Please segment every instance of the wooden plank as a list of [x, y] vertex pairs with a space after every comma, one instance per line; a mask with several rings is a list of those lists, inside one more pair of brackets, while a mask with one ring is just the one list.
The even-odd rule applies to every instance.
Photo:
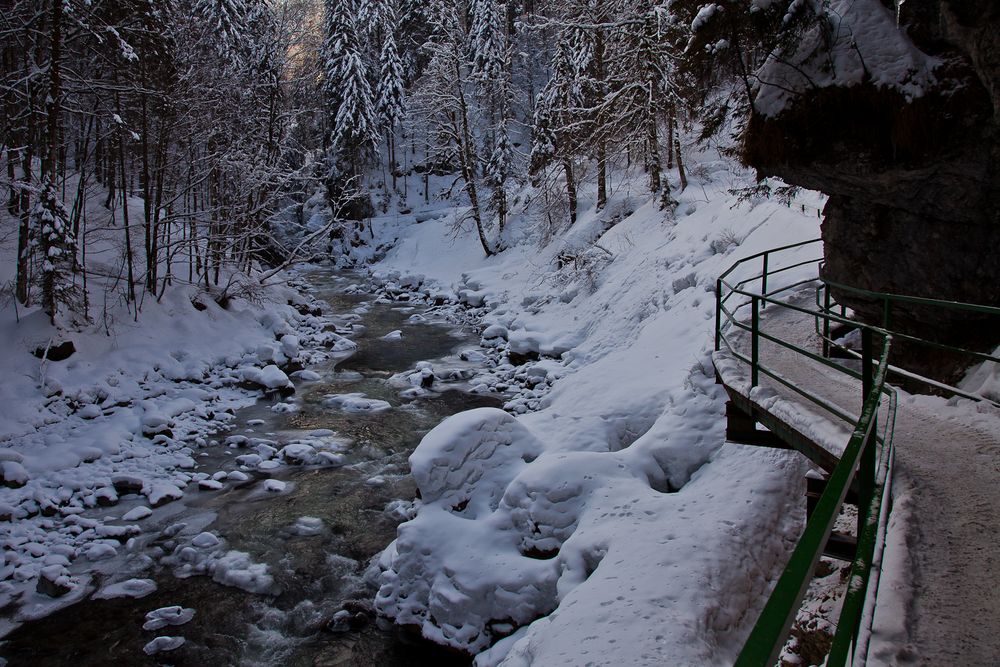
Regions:
[[800, 452], [820, 468], [828, 473], [832, 472], [840, 459], [831, 453], [789, 424], [771, 414], [761, 407], [729, 386], [724, 384], [727, 393], [734, 406], [757, 422], [766, 427], [772, 434], [789, 447]]

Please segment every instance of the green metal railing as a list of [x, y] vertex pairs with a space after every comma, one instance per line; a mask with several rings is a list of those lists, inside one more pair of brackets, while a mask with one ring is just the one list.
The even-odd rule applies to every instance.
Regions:
[[[831, 288], [846, 293], [850, 293], [879, 304], [882, 315], [882, 329], [893, 331], [894, 340], [962, 355], [971, 364], [975, 362], [987, 362], [1000, 363], [1000, 357], [991, 354], [934, 341], [893, 330], [893, 313], [898, 311], [898, 304], [927, 307], [945, 310], [955, 310], [996, 317], [996, 323], [1000, 326], [1000, 308], [967, 303], [877, 292], [862, 289], [824, 279], [817, 288], [815, 302], [817, 307], [827, 312], [838, 309], [843, 317], [847, 309], [835, 301], [831, 293]], [[1000, 406], [996, 400], [958, 387], [913, 373], [907, 370], [890, 364], [889, 371], [893, 374], [916, 381], [948, 394]], [[831, 334], [830, 320], [816, 319], [816, 331], [823, 339], [824, 356], [828, 356], [831, 349], [836, 348], [853, 357], [861, 358], [856, 351], [834, 339]]]
[[[808, 308], [787, 300], [806, 286], [816, 285], [821, 258], [780, 261], [820, 243], [818, 239], [765, 251], [738, 261], [717, 280], [715, 350], [724, 350], [750, 367], [750, 395], [764, 375], [853, 427], [851, 437], [834, 469], [798, 543], [737, 660], [737, 666], [772, 666], [777, 660], [849, 489], [856, 483], [859, 498], [857, 551], [827, 665], [844, 665], [850, 657], [863, 656], [867, 650], [867, 628], [861, 627], [863, 617], [870, 620], [875, 595], [870, 595], [869, 584], [876, 547], [883, 542], [892, 457], [892, 428], [895, 417], [895, 392], [885, 384], [892, 336], [886, 329], [859, 324], [829, 310]], [[862, 333], [861, 370], [857, 371], [761, 329], [761, 311], [766, 308], [791, 310], [816, 318], [828, 335], [831, 323], [858, 327]], [[862, 382], [862, 408], [858, 416], [783, 377], [761, 354], [761, 340], [777, 345], [797, 355]], [[790, 281], [774, 286], [782, 274], [815, 264], [806, 279]], [[760, 272], [737, 281], [730, 276], [759, 260]], [[878, 414], [883, 405], [886, 413], [883, 435], [878, 436]], [[741, 347], [749, 335], [749, 356]], [[748, 318], [741, 318], [739, 312], [748, 307]]]

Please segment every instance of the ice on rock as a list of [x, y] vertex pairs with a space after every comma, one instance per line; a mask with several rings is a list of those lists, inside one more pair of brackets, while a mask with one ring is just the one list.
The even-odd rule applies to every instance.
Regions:
[[314, 371], [308, 370], [302, 370], [291, 374], [299, 380], [311, 382], [320, 380], [322, 376], [318, 373]]
[[178, 626], [188, 623], [195, 616], [195, 610], [192, 608], [184, 608], [178, 605], [164, 607], [148, 612], [145, 617], [145, 621], [142, 627], [147, 631], [155, 631], [170, 626]]
[[248, 553], [236, 551], [230, 551], [219, 558], [211, 562], [208, 567], [214, 580], [221, 584], [236, 587], [251, 593], [262, 594], [270, 592], [274, 583], [273, 578], [267, 573], [268, 567], [264, 564], [253, 563]]
[[250, 367], [244, 368], [242, 374], [243, 380], [260, 386], [270, 390], [275, 390], [293, 387], [287, 375], [277, 366], [273, 364], [269, 364], [262, 368]]
[[380, 412], [391, 408], [391, 404], [384, 400], [367, 398], [363, 393], [350, 393], [346, 394], [329, 395], [324, 401], [324, 404], [330, 407], [336, 407], [346, 412], [369, 413]]
[[508, 336], [508, 332], [507, 328], [499, 324], [493, 324], [485, 329], [482, 334], [482, 339], [494, 339], [499, 338], [506, 339]]
[[317, 460], [317, 453], [314, 447], [307, 444], [299, 443], [294, 443], [288, 445], [281, 450], [280, 455], [286, 462], [308, 465], [315, 463]]
[[272, 479], [268, 479], [264, 481], [263, 487], [266, 491], [271, 492], [279, 493], [285, 491], [287, 484], [280, 480]]
[[199, 488], [209, 491], [221, 490], [225, 486], [222, 482], [212, 479], [203, 479], [198, 482]]
[[271, 407], [271, 411], [277, 413], [289, 413], [296, 412], [300, 409], [295, 403], [280, 402], [275, 404]]
[[283, 335], [280, 341], [282, 352], [288, 359], [294, 359], [298, 357], [299, 353], [299, 348], [300, 342], [298, 337], [293, 335]]
[[95, 404], [89, 404], [84, 406], [79, 410], [78, 415], [84, 419], [94, 419], [102, 415], [103, 413], [100, 407]]
[[153, 655], [162, 652], [172, 651], [182, 646], [186, 641], [183, 637], [163, 636], [158, 636], [144, 646], [143, 651], [148, 655]]
[[285, 360], [283, 355], [274, 345], [261, 345], [256, 350], [255, 354], [258, 360], [263, 364], [276, 363], [284, 363]]
[[211, 532], [203, 532], [192, 538], [192, 544], [196, 547], [202, 549], [208, 549], [217, 546], [220, 542], [219, 538]]
[[317, 429], [310, 432], [308, 436], [318, 438], [327, 437], [335, 435], [335, 431], [328, 429]]
[[26, 485], [30, 478], [29, 473], [21, 463], [13, 460], [4, 460], [0, 462], [0, 481], [3, 485], [11, 487], [20, 487]]
[[314, 536], [320, 534], [323, 528], [323, 522], [321, 518], [307, 516], [303, 516], [298, 518], [292, 528], [292, 530], [296, 535], [303, 536]]
[[402, 330], [394, 330], [381, 337], [381, 340], [390, 341], [396, 341], [402, 339]]
[[236, 457], [236, 461], [241, 465], [245, 466], [248, 468], [258, 468], [261, 464], [263, 460], [259, 454], [247, 454]]
[[154, 592], [157, 587], [155, 582], [150, 579], [128, 579], [128, 580], [106, 586], [100, 589], [93, 597], [97, 599], [132, 598], [142, 598]]
[[152, 510], [148, 507], [144, 506], [138, 506], [127, 512], [121, 517], [122, 520], [127, 521], [136, 521], [144, 519], [148, 517], [152, 514]]
[[183, 491], [175, 485], [164, 482], [148, 482], [142, 486], [142, 494], [147, 496], [150, 503], [154, 508], [164, 504], [183, 497]]
[[261, 443], [256, 445], [254, 449], [261, 458], [265, 460], [269, 459], [274, 458], [277, 452], [276, 448], [270, 445]]
[[115, 557], [118, 554], [116, 548], [107, 542], [97, 542], [88, 547], [84, 553], [87, 559], [93, 562]]
[[228, 473], [227, 478], [229, 481], [238, 482], [244, 482], [250, 479], [249, 475], [241, 471], [232, 471]]
[[317, 454], [318, 461], [317, 462], [325, 465], [338, 466], [343, 465], [345, 458], [343, 454], [325, 451], [319, 451]]

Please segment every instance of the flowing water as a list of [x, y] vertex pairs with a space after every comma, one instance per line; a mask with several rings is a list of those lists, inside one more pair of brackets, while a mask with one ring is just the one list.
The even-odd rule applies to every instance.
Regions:
[[[238, 413], [231, 433], [261, 438], [281, 444], [324, 428], [343, 444], [344, 465], [339, 467], [285, 466], [216, 492], [190, 491], [161, 521], [163, 527], [180, 522], [189, 524], [188, 533], [210, 530], [224, 539], [228, 548], [249, 553], [255, 563], [266, 563], [276, 583], [272, 594], [252, 594], [202, 576], [179, 578], [163, 567], [133, 575], [157, 580], [156, 592], [141, 599], [87, 600], [20, 628], [7, 637], [1, 651], [11, 665], [155, 665], [370, 665], [401, 666], [468, 664], [468, 660], [407, 637], [384, 622], [363, 623], [369, 617], [374, 590], [363, 576], [370, 559], [392, 540], [403, 514], [386, 509], [397, 499], [412, 499], [415, 489], [407, 471], [407, 457], [427, 431], [449, 414], [476, 407], [501, 405], [499, 400], [448, 388], [407, 400], [386, 382], [392, 374], [412, 368], [418, 360], [435, 360], [435, 367], [463, 371], [473, 367], [452, 354], [458, 347], [475, 345], [474, 335], [444, 324], [410, 324], [407, 318], [421, 310], [403, 305], [372, 303], [372, 295], [346, 294], [344, 289], [354, 277], [317, 271], [308, 275], [319, 297], [328, 303], [332, 312], [344, 314], [337, 328], [359, 345], [354, 355], [309, 368], [322, 376], [317, 382], [297, 383], [298, 412], [276, 413], [270, 407], [281, 399], [264, 399]], [[347, 412], [323, 405], [327, 394], [359, 393], [391, 403], [390, 410], [372, 414]], [[141, 630], [146, 612], [169, 604], [195, 608], [194, 620], [156, 632]], [[205, 449], [198, 468], [207, 472], [236, 469], [235, 455], [246, 452], [220, 446]], [[156, 634], [183, 635], [187, 643], [177, 650], [148, 657], [141, 650]], [[171, 536], [153, 531], [140, 538], [146, 553], [169, 553], [175, 543]], [[286, 492], [277, 495], [262, 489], [266, 476], [288, 483]], [[330, 623], [335, 613], [349, 611], [353, 622]], [[315, 517], [306, 530], [295, 527], [301, 517]], [[384, 334], [401, 329], [400, 340], [383, 340]]]

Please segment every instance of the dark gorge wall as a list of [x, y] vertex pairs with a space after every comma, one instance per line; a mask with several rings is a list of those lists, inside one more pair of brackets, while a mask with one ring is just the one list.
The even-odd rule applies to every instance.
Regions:
[[[825, 278], [870, 290], [1000, 306], [1000, 175], [996, 167], [1000, 152], [1000, 4], [994, 0], [932, 0], [902, 3], [897, 29], [919, 50], [935, 59], [932, 85], [909, 100], [897, 87], [873, 85], [868, 77], [850, 85], [804, 86], [778, 114], [752, 116], [745, 139], [745, 159], [763, 175], [777, 175], [787, 182], [829, 193], [822, 230], [826, 253]], [[893, 313], [893, 327], [919, 335], [985, 348], [1000, 342], [1000, 322], [968, 313], [902, 307]], [[904, 344], [896, 347], [922, 367], [938, 365], [938, 375], [948, 376], [961, 362], [936, 355], [919, 355]], [[868, 321], [881, 323], [881, 307], [845, 294], [837, 295]]]

